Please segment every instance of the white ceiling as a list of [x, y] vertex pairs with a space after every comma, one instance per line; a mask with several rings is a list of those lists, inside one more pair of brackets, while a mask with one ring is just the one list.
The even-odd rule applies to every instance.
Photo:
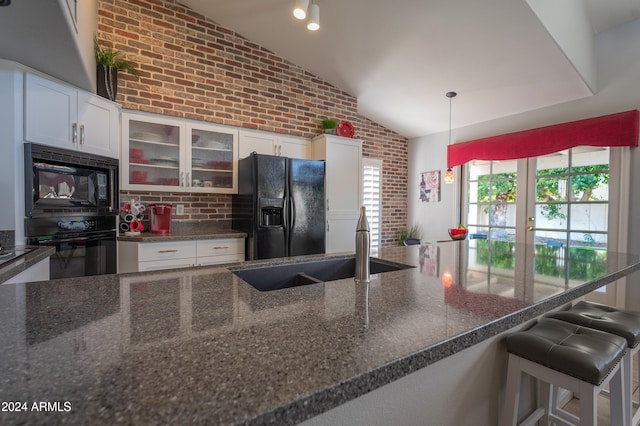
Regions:
[[[193, 9], [356, 97], [361, 114], [402, 135], [411, 138], [448, 130], [449, 123], [449, 100], [444, 94], [449, 91], [459, 92], [453, 100], [451, 123], [454, 128], [520, 113], [593, 95], [590, 89], [524, 0], [485, 0], [476, 2], [461, 0], [314, 0], [320, 7], [320, 31], [308, 32], [304, 23], [292, 17], [293, 0], [178, 0]], [[640, 17], [640, 0], [582, 0], [594, 34]]]

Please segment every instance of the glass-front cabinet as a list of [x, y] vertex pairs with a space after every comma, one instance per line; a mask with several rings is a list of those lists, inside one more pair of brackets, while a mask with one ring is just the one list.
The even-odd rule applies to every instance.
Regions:
[[122, 189], [188, 192], [234, 193], [237, 189], [238, 130], [194, 121], [140, 113], [126, 113], [122, 114], [123, 122], [121, 176], [121, 185]]

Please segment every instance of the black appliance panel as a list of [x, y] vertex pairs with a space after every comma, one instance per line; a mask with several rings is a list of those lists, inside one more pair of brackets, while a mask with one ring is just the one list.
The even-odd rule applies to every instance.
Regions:
[[27, 217], [40, 217], [66, 215], [101, 215], [110, 214], [117, 215], [118, 183], [118, 160], [110, 158], [35, 144], [25, 144], [25, 213]]
[[313, 161], [289, 159], [290, 216], [291, 218], [289, 236], [289, 255], [294, 256], [325, 253], [325, 218], [324, 187], [325, 163], [321, 161]]
[[86, 276], [117, 273], [117, 245], [116, 216], [90, 216], [82, 217], [70, 216], [72, 217], [57, 218], [51, 217], [30, 219], [26, 221], [29, 245], [35, 245], [52, 246], [56, 247], [56, 253], [50, 258], [50, 279]]

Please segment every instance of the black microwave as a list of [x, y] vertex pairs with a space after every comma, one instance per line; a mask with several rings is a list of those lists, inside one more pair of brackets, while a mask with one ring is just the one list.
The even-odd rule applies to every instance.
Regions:
[[111, 158], [53, 147], [28, 143], [24, 145], [25, 175], [25, 213], [27, 218], [49, 217], [55, 215], [118, 215], [118, 160]]

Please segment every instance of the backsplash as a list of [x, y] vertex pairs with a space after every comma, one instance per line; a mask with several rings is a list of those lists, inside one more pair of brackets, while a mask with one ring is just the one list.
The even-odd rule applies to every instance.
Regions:
[[[142, 221], [147, 230], [149, 218], [148, 207], [150, 203], [169, 203], [173, 205], [172, 213], [173, 217], [173, 223], [198, 221], [215, 223], [215, 227], [226, 228], [231, 228], [232, 200], [232, 196], [227, 194], [172, 193], [167, 193], [143, 191], [120, 191], [120, 207], [132, 200], [139, 201], [147, 207]], [[184, 205], [184, 215], [177, 215], [176, 208], [178, 204]]]

